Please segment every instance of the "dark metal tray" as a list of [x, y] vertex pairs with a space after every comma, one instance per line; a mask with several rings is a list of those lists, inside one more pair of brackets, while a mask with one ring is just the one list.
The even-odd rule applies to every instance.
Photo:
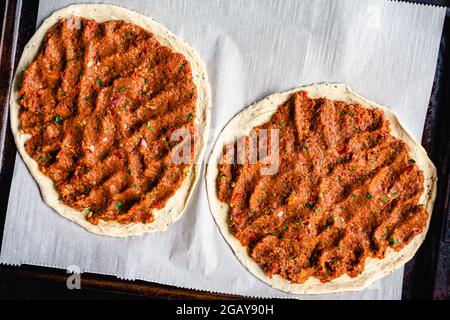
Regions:
[[[425, 241], [414, 258], [406, 266], [403, 284], [403, 299], [450, 299], [450, 126], [450, 10], [448, 0], [425, 0], [420, 2], [447, 6], [447, 11], [432, 94], [430, 99], [422, 143], [438, 169], [438, 192], [429, 232]], [[26, 265], [20, 267], [0, 265], [0, 298], [123, 298], [216, 299], [231, 299], [240, 297], [184, 289], [141, 281], [127, 281], [111, 276], [83, 273], [81, 283], [82, 290], [68, 290], [66, 286], [67, 275], [64, 270]], [[2, 238], [10, 187], [14, 166], [16, 150], [9, 122], [9, 96], [13, 73], [25, 45], [35, 30], [39, 1], [8, 0], [0, 2], [0, 8], [3, 13], [0, 48], [0, 239]]]

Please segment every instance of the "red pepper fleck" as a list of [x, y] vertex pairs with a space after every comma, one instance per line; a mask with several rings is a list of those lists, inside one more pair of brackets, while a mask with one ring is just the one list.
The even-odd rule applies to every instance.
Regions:
[[342, 155], [343, 154], [347, 151], [347, 147], [345, 146], [339, 146], [337, 150], [338, 154]]
[[233, 195], [232, 200], [233, 201], [237, 201], [241, 199], [242, 199], [242, 195], [238, 193], [237, 193]]
[[161, 202], [155, 202], [157, 203], [153, 203], [152, 206], [153, 207], [158, 209], [163, 207], [161, 206], [163, 206]]

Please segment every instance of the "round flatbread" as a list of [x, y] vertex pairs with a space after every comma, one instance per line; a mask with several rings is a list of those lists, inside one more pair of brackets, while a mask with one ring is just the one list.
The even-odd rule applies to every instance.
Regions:
[[[211, 108], [210, 87], [208, 82], [204, 64], [194, 49], [163, 26], [152, 19], [136, 12], [118, 6], [99, 4], [82, 4], [70, 6], [55, 12], [43, 22], [25, 48], [16, 71], [10, 99], [10, 117], [12, 130], [19, 153], [39, 186], [44, 201], [59, 214], [96, 234], [116, 237], [137, 236], [149, 231], [165, 231], [168, 225], [181, 217], [192, 195], [200, 173], [201, 163], [207, 137]], [[77, 210], [63, 203], [52, 180], [40, 171], [38, 162], [26, 152], [26, 142], [32, 136], [21, 131], [20, 126], [20, 106], [18, 102], [22, 71], [34, 60], [47, 33], [60, 19], [77, 19], [72, 17], [79, 17], [85, 19], [91, 19], [98, 23], [117, 20], [135, 25], [152, 34], [161, 45], [169, 48], [177, 54], [181, 54], [185, 60], [189, 62], [196, 93], [189, 93], [189, 99], [196, 99], [195, 106], [195, 118], [185, 116], [187, 120], [192, 121], [195, 129], [195, 145], [192, 158], [188, 168], [183, 171], [185, 176], [181, 184], [171, 197], [165, 200], [164, 207], [153, 206], [153, 220], [148, 223], [129, 221], [122, 223], [105, 219], [99, 219], [96, 225], [87, 220], [90, 214], [89, 209], [83, 210]], [[56, 124], [61, 124], [62, 118], [58, 116], [55, 120]], [[119, 200], [116, 205], [118, 211], [123, 204]], [[147, 147], [145, 141], [141, 141], [141, 146]], [[152, 129], [152, 125], [147, 122], [147, 128]], [[99, 86], [103, 85], [100, 80], [96, 80]], [[117, 97], [111, 101], [117, 104]], [[178, 71], [183, 72], [183, 64]], [[61, 96], [66, 94], [60, 91]], [[145, 79], [145, 84], [149, 81]]]
[[[238, 114], [227, 124], [220, 134], [212, 150], [207, 163], [205, 180], [210, 209], [222, 234], [233, 250], [240, 262], [254, 275], [274, 288], [287, 292], [298, 294], [317, 294], [361, 290], [373, 282], [400, 267], [413, 257], [426, 235], [436, 194], [436, 170], [423, 147], [405, 129], [392, 111], [360, 96], [343, 84], [321, 83], [298, 88], [286, 92], [273, 94], [249, 107]], [[226, 153], [226, 146], [233, 144], [239, 137], [248, 136], [253, 128], [267, 123], [270, 119], [273, 126], [283, 127], [283, 122], [275, 123], [272, 117], [277, 111], [280, 106], [288, 102], [291, 97], [299, 91], [306, 92], [308, 98], [313, 99], [325, 98], [334, 101], [340, 101], [348, 105], [360, 105], [364, 108], [381, 110], [389, 124], [390, 135], [404, 143], [408, 146], [407, 151], [410, 160], [406, 160], [407, 166], [409, 161], [418, 167], [423, 173], [423, 191], [417, 205], [426, 210], [422, 226], [403, 248], [397, 251], [388, 245], [383, 259], [367, 257], [363, 265], [362, 270], [351, 277], [346, 273], [331, 279], [320, 281], [317, 277], [309, 276], [305, 281], [297, 282], [291, 281], [275, 272], [272, 276], [268, 276], [257, 262], [250, 255], [250, 251], [238, 239], [231, 228], [230, 221], [230, 208], [228, 204], [219, 200], [218, 188], [221, 184], [220, 178], [227, 180], [228, 176], [220, 175], [220, 167]], [[377, 196], [367, 193], [361, 195], [361, 201], [377, 200], [381, 206], [395, 199], [396, 195]], [[267, 254], [277, 254], [276, 248], [270, 245], [278, 242], [276, 236], [268, 234]], [[299, 209], [314, 213], [316, 209], [313, 203], [306, 203], [306, 209]], [[285, 232], [290, 232], [287, 225], [279, 224], [283, 231], [278, 232], [279, 238]], [[388, 240], [390, 245], [395, 246], [398, 241], [393, 237]], [[350, 193], [347, 197], [350, 201], [356, 196]], [[337, 149], [337, 154], [343, 154], [347, 151]], [[267, 211], [271, 211], [270, 204], [265, 204]], [[275, 219], [279, 219], [276, 214], [268, 212]], [[252, 217], [255, 213], [250, 209], [248, 215]], [[283, 217], [283, 212], [278, 212], [279, 217]], [[352, 122], [349, 117], [343, 120]], [[322, 231], [327, 232], [326, 224]], [[341, 182], [336, 180], [337, 186]], [[311, 202], [318, 201], [312, 198]], [[320, 241], [315, 245], [319, 246]], [[245, 218], [249, 220], [254, 218]]]

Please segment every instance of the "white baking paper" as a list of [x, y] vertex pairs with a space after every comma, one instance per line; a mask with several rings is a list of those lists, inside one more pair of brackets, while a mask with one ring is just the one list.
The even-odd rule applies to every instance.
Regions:
[[[152, 0], [148, 1], [111, 1], [150, 16], [190, 43], [205, 61], [213, 92], [213, 104], [210, 145], [221, 128], [238, 112], [250, 104], [270, 94], [315, 82], [344, 82], [365, 97], [394, 109], [412, 134], [420, 140], [433, 81], [445, 12], [445, 8], [441, 8], [382, 0], [355, 1], [351, 0], [285, 0], [183, 1]], [[76, 264], [82, 271], [114, 275], [120, 278], [144, 280], [188, 288], [259, 297], [289, 297], [293, 296], [271, 288], [250, 274], [238, 261], [222, 237], [209, 211], [203, 177], [184, 216], [164, 233], [155, 233], [133, 238], [120, 239], [97, 236], [61, 217], [44, 204], [36, 184], [19, 156], [17, 155], [9, 199], [0, 262], [13, 265], [28, 264], [65, 268]], [[301, 299], [396, 299], [401, 298], [402, 270], [398, 270], [361, 292], [310, 296], [295, 296]], [[74, 2], [41, 0], [39, 6], [38, 25], [54, 11]]]

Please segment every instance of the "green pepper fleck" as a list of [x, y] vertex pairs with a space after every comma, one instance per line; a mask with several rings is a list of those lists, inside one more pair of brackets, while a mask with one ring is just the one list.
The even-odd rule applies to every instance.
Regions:
[[103, 84], [102, 79], [101, 81], [98, 77], [96, 80], [96, 82], [99, 86], [103, 86]]
[[124, 36], [124, 40], [125, 39], [127, 40], [133, 38], [134, 36], [134, 34], [128, 31], [127, 30], [124, 34], [123, 38]]
[[386, 196], [385, 196], [380, 200], [384, 203], [386, 203], [388, 201], [388, 197]]
[[46, 158], [42, 155], [40, 156], [39, 157], [39, 161], [43, 162], [45, 159]]
[[370, 193], [367, 192], [365, 196], [366, 196], [366, 198], [370, 199], [372, 197]]
[[150, 125], [150, 121], [149, 123], [148, 121], [146, 125], [147, 129], [152, 130], [153, 128], [151, 124]]
[[288, 225], [284, 225], [283, 227], [283, 231], [289, 230], [288, 229]]
[[55, 123], [57, 124], [61, 124], [62, 122], [62, 118], [60, 116], [56, 116], [55, 119]]
[[351, 194], [351, 198], [354, 199], [356, 198], [356, 195], [355, 194]]
[[305, 206], [305, 208], [312, 210], [315, 210], [315, 205], [314, 204], [306, 203]]
[[409, 161], [408, 159], [409, 163], [412, 163], [413, 164], [417, 162], [413, 159], [409, 159]]
[[116, 204], [115, 206], [117, 210], [118, 208], [120, 210], [123, 204], [123, 202], [119, 200]]
[[281, 121], [279, 121], [278, 124], [281, 128], [283, 126], [283, 122]]
[[398, 244], [398, 240], [393, 236], [389, 239], [389, 244], [392, 245]]
[[190, 120], [192, 117], [192, 113], [190, 113], [185, 116], [186, 120]]

